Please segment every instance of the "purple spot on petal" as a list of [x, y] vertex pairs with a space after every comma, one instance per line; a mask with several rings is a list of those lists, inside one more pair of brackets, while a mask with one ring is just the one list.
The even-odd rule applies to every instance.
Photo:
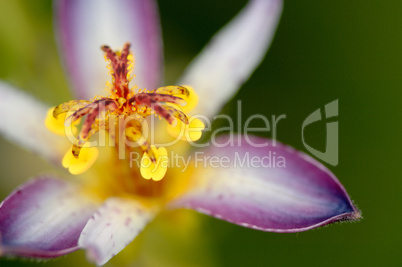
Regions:
[[125, 226], [127, 227], [131, 224], [132, 220], [130, 217], [127, 217], [125, 221]]
[[121, 210], [117, 208], [114, 208], [114, 212], [118, 214], [122, 213], [121, 212]]
[[137, 208], [137, 212], [140, 216], [143, 212], [143, 210], [139, 208]]

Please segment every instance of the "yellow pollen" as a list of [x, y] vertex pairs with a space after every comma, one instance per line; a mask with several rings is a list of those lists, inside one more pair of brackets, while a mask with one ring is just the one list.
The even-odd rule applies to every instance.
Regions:
[[167, 171], [168, 163], [168, 159], [167, 152], [166, 148], [162, 147], [156, 149], [156, 147], [152, 145], [151, 148], [155, 156], [156, 161], [152, 163], [152, 161], [148, 154], [145, 152], [142, 157], [141, 162], [140, 172], [143, 178], [148, 180], [151, 179], [155, 181], [159, 181], [162, 180], [165, 175]]
[[71, 174], [75, 175], [80, 174], [84, 172], [90, 168], [94, 163], [98, 157], [99, 153], [98, 149], [95, 147], [89, 147], [88, 142], [81, 150], [78, 158], [74, 157], [73, 153], [72, 152], [72, 148], [67, 151], [62, 160], [62, 165], [63, 167], [68, 169]]
[[111, 81], [106, 81], [106, 85], [109, 90], [113, 90], [113, 85], [109, 82]]
[[125, 98], [121, 97], [118, 99], [119, 105], [120, 103], [120, 108], [125, 104], [127, 100]]

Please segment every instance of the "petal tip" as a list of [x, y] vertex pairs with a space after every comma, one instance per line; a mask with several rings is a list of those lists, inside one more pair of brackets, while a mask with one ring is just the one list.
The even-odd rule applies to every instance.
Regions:
[[86, 248], [86, 257], [88, 262], [94, 263], [98, 266], [100, 266], [106, 263], [107, 262], [102, 262], [101, 259], [100, 253], [98, 249], [94, 246], [90, 246]]
[[[266, 231], [284, 233], [300, 232], [342, 221], [358, 221], [361, 217], [361, 213], [352, 202], [344, 187], [331, 171], [317, 161], [305, 154], [283, 144], [259, 137], [253, 137], [245, 138], [241, 136], [231, 139], [231, 136], [223, 136], [216, 140], [216, 144], [226, 144], [218, 147], [212, 146], [203, 151], [207, 156], [228, 157], [232, 165], [221, 168], [207, 168], [203, 171], [196, 172], [192, 178], [204, 181], [198, 187], [191, 190], [177, 200], [178, 206], [194, 209], [203, 213], [246, 227]], [[244, 163], [253, 159], [268, 159], [272, 162], [275, 155], [275, 164], [245, 165]], [[276, 164], [280, 158], [284, 162], [283, 166]], [[226, 146], [230, 140], [234, 142]], [[239, 160], [244, 160], [241, 164]], [[263, 144], [267, 146], [259, 146]]]
[[355, 222], [359, 221], [363, 219], [361, 211], [355, 207], [354, 206], [354, 211], [345, 215], [344, 217], [339, 220], [342, 221], [346, 221]]

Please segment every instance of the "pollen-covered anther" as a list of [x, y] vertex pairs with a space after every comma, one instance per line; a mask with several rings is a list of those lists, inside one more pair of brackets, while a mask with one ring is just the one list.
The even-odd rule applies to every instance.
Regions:
[[56, 116], [55, 118], [54, 114], [56, 107], [53, 107], [48, 110], [47, 115], [45, 119], [45, 125], [47, 129], [56, 134], [62, 136], [64, 136], [69, 133], [76, 134], [77, 130], [77, 126], [76, 126], [79, 122], [79, 120], [75, 121], [74, 123], [67, 126], [65, 126], [66, 116], [68, 114], [64, 113]]
[[80, 174], [84, 172], [90, 168], [93, 165], [97, 158], [99, 154], [98, 149], [95, 147], [89, 147], [89, 143], [86, 143], [81, 149], [79, 156], [80, 157], [75, 157], [73, 154], [72, 148], [66, 152], [66, 153], [62, 160], [62, 165], [63, 167], [68, 169], [70, 173], [75, 175]]
[[189, 123], [187, 124], [182, 123], [184, 122], [179, 121], [174, 125], [168, 125], [167, 128], [168, 133], [174, 137], [183, 140], [183, 141], [192, 142], [196, 141], [200, 139], [202, 135], [202, 132], [205, 128], [205, 124], [199, 119], [194, 117], [190, 117], [189, 119]]
[[180, 96], [186, 103], [186, 105], [182, 107], [182, 111], [186, 113], [190, 112], [197, 106], [199, 101], [199, 97], [198, 95], [192, 87], [188, 85], [185, 85], [181, 87], [183, 87], [187, 89], [188, 93], [184, 95], [180, 95]]
[[163, 179], [167, 171], [168, 163], [168, 159], [167, 152], [166, 148], [160, 146], [157, 150], [156, 147], [152, 145], [151, 148], [153, 153], [154, 153], [156, 161], [155, 162], [151, 160], [150, 156], [145, 152], [142, 157], [141, 162], [140, 172], [142, 177], [147, 180], [151, 179], [155, 181], [159, 181]]

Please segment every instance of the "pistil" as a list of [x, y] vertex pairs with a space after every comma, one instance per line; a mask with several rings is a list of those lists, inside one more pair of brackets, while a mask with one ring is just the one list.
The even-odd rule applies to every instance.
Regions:
[[[187, 103], [192, 107], [198, 102], [198, 97], [191, 87], [179, 86], [165, 86], [150, 90], [145, 89], [139, 90], [130, 89], [131, 73], [134, 67], [134, 58], [130, 51], [130, 44], [126, 43], [121, 51], [113, 51], [109, 46], [102, 46], [112, 78], [112, 84], [109, 83], [110, 95], [106, 96], [97, 96], [92, 100], [72, 100], [59, 105], [50, 112], [46, 121], [46, 126], [52, 131], [58, 134], [65, 134], [65, 127], [74, 127], [79, 123], [80, 119], [84, 118], [81, 129], [71, 149], [63, 159], [63, 166], [69, 169], [71, 173], [78, 174], [87, 170], [95, 161], [98, 154], [95, 148], [89, 147], [88, 142], [93, 135], [100, 131], [114, 132], [117, 127], [120, 138], [114, 137], [116, 149], [118, 147], [117, 142], [135, 143], [135, 146], [127, 146], [127, 150], [139, 149], [143, 155], [141, 162], [140, 172], [144, 179], [160, 180], [165, 176], [167, 168], [167, 151], [164, 147], [155, 148], [143, 135], [142, 123], [149, 116], [154, 115], [166, 121], [171, 126], [184, 125], [184, 130], [189, 132], [189, 125], [196, 125], [198, 129], [195, 134], [188, 135], [191, 141], [198, 140], [201, 136], [201, 132], [205, 125], [199, 120], [188, 116], [182, 110], [188, 110]], [[177, 130], [169, 130], [173, 135], [177, 134]], [[124, 125], [117, 126], [123, 121]], [[71, 114], [66, 116], [67, 112]]]

